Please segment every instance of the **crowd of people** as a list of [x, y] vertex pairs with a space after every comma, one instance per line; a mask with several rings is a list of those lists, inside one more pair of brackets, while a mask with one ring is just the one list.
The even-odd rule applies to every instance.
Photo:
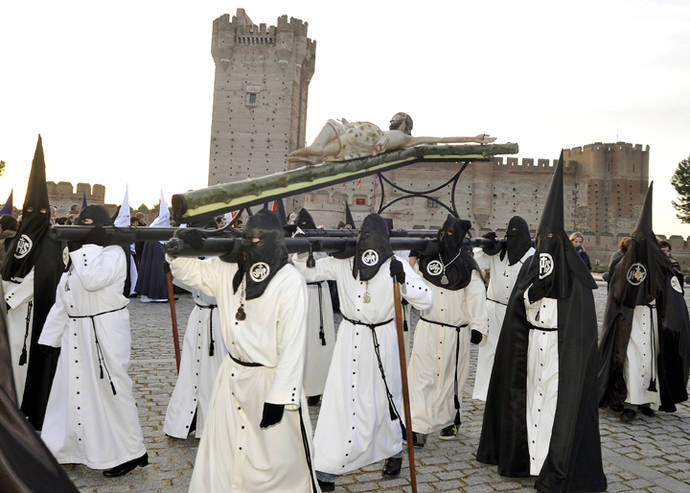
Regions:
[[[497, 466], [499, 475], [535, 478], [538, 491], [605, 491], [599, 428], [599, 407], [609, 407], [627, 423], [639, 413], [672, 412], [687, 398], [690, 324], [678, 267], [651, 231], [651, 186], [637, 225], [612, 262], [603, 332], [599, 336], [592, 290], [597, 288], [580, 232], [568, 236], [564, 231], [562, 163], [558, 165], [534, 240], [523, 217], [512, 217], [502, 238], [490, 232], [474, 250], [468, 244], [471, 222], [449, 215], [434, 240], [408, 254], [391, 249], [389, 222], [375, 213], [363, 219], [355, 244], [332, 254], [308, 252], [288, 254], [285, 235], [301, 236], [317, 226], [306, 209], [292, 216], [287, 228], [276, 214], [264, 209], [250, 217], [228, 253], [211, 258], [178, 257], [159, 242], [147, 242], [141, 247], [118, 243], [104, 232], [114, 221], [103, 206], [86, 206], [72, 223], [92, 227], [85, 238], [62, 245], [45, 234], [51, 225], [42, 152], [37, 151], [20, 225], [0, 217], [0, 239], [8, 243], [2, 273], [17, 402], [58, 463], [81, 463], [113, 478], [149, 464], [128, 369], [130, 360], [129, 296], [138, 292], [144, 301], [168, 301], [168, 295], [158, 291], [168, 269], [176, 285], [192, 292], [195, 305], [187, 323], [178, 378], [168, 406], [162, 432], [182, 440], [194, 433], [200, 440], [189, 491], [196, 492], [263, 491], [333, 491], [339, 476], [383, 460], [382, 475], [392, 477], [401, 473], [405, 432], [409, 427], [414, 447], [424, 447], [430, 434], [452, 441], [462, 425], [463, 388], [470, 372], [470, 345], [478, 347], [477, 373], [471, 398], [486, 401], [476, 460]], [[399, 357], [394, 291], [398, 290], [409, 308], [420, 312], [408, 357]], [[170, 245], [181, 243], [202, 255], [207, 230], [179, 227]], [[410, 423], [404, 414], [402, 364], [408, 368]], [[163, 200], [152, 227], [171, 226], [169, 214]], [[308, 408], [321, 402], [313, 434]], [[231, 217], [219, 217], [208, 227], [225, 227]], [[332, 292], [341, 318], [336, 333]]]

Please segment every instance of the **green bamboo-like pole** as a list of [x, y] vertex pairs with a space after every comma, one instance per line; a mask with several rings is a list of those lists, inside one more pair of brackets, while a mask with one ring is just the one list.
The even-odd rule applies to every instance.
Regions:
[[338, 162], [331, 162], [308, 166], [251, 179], [216, 185], [176, 195], [172, 198], [174, 217], [190, 217], [233, 208], [238, 209], [252, 202], [263, 199], [268, 200], [297, 194], [308, 188], [329, 186], [354, 179], [364, 175], [379, 172], [420, 161], [477, 160], [487, 159], [497, 155], [518, 153], [518, 143], [506, 143], [504, 144], [487, 144], [423, 145], [387, 152], [379, 155]]

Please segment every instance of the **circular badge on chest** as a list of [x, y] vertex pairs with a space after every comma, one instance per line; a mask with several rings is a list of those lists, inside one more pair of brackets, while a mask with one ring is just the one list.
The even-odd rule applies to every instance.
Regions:
[[441, 274], [443, 270], [443, 264], [438, 260], [431, 260], [427, 265], [426, 270], [429, 275], [433, 276], [437, 276]]
[[677, 292], [682, 294], [683, 290], [677, 277], [672, 275], [671, 280], [671, 287]]
[[627, 271], [626, 278], [631, 285], [636, 286], [640, 285], [643, 282], [647, 275], [647, 271], [644, 265], [640, 263], [633, 263]]
[[21, 259], [25, 257], [32, 249], [33, 243], [30, 237], [24, 234], [22, 234], [17, 243], [16, 249], [14, 255], [15, 259]]
[[368, 249], [363, 252], [361, 259], [362, 263], [367, 266], [372, 266], [376, 265], [379, 261], [379, 256], [377, 252], [372, 249]]
[[62, 259], [65, 267], [67, 267], [69, 264], [70, 258], [69, 254], [70, 254], [68, 246], [63, 249], [62, 255]]
[[548, 253], [540, 253], [539, 258], [539, 279], [543, 279], [548, 276], [552, 273], [554, 268], [554, 264], [552, 256]]
[[258, 262], [253, 264], [250, 268], [250, 275], [251, 279], [255, 282], [261, 282], [265, 280], [269, 276], [270, 272], [270, 267], [267, 263], [263, 262]]

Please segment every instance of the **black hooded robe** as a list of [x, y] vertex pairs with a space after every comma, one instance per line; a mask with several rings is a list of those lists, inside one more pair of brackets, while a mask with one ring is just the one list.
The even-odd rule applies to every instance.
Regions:
[[[558, 492], [579, 491], [605, 491], [606, 481], [601, 468], [601, 454], [596, 391], [597, 347], [597, 327], [594, 303], [591, 289], [574, 277], [570, 297], [558, 301], [558, 347], [559, 369], [558, 398], [549, 451], [535, 486], [540, 491]], [[481, 462], [498, 465], [500, 475], [522, 477], [530, 476], [530, 460], [527, 439], [526, 416], [527, 355], [530, 326], [527, 322], [523, 295], [533, 280], [528, 275], [529, 263], [522, 268], [510, 299], [499, 339], [487, 400], [477, 458]]]

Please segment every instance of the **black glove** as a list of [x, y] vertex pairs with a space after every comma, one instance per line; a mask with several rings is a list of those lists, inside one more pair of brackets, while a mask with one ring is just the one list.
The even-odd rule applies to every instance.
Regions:
[[480, 343], [481, 342], [483, 338], [483, 334], [480, 332], [474, 329], [471, 330], [471, 335], [470, 342], [475, 345]]
[[84, 239], [83, 244], [92, 244], [104, 246], [107, 236], [105, 229], [101, 226], [94, 226], [87, 234]]
[[493, 242], [488, 246], [482, 247], [483, 252], [488, 255], [495, 255], [499, 253], [501, 249], [502, 245], [496, 239], [496, 232], [490, 232], [483, 235], [483, 237]]
[[528, 295], [529, 303], [533, 303], [541, 299], [545, 296], [546, 292], [545, 285], [541, 282], [537, 281], [529, 288]]
[[220, 256], [219, 255], [219, 259], [225, 262], [232, 263], [239, 263], [242, 257], [243, 247], [245, 240], [239, 237], [234, 237], [233, 242], [232, 249], [227, 253]]
[[198, 229], [192, 228], [184, 228], [176, 230], [175, 236], [179, 238], [195, 250], [201, 250], [203, 243], [203, 239], [207, 237], [206, 233]]
[[405, 273], [404, 268], [401, 261], [394, 257], [390, 261], [390, 275], [400, 284], [404, 284], [405, 280]]
[[265, 428], [278, 423], [282, 418], [284, 410], [284, 404], [274, 404], [266, 402], [264, 403], [262, 419], [260, 423], [260, 428]]
[[170, 265], [167, 261], [164, 260], [163, 263], [163, 273], [167, 275], [167, 273], [171, 272]]

